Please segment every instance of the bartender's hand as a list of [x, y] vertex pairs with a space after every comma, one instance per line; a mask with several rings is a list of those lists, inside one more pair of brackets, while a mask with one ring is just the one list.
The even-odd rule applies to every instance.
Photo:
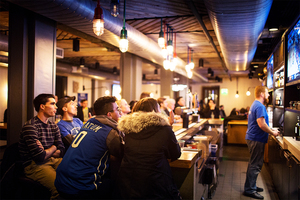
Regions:
[[168, 117], [170, 125], [172, 125], [174, 122], [174, 115], [173, 111], [170, 111], [169, 114], [169, 119]]
[[272, 132], [275, 137], [280, 135], [280, 131], [279, 133], [278, 129], [272, 129]]

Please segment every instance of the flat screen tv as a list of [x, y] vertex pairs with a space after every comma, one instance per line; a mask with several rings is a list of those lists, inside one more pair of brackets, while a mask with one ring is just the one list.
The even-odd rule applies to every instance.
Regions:
[[298, 20], [291, 29], [287, 36], [287, 82], [289, 82], [300, 79], [300, 19], [298, 19]]
[[268, 89], [272, 89], [273, 87], [273, 56], [272, 54], [267, 63], [267, 85]]

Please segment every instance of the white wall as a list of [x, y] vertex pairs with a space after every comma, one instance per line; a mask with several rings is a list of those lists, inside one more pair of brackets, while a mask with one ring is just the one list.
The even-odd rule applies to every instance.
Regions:
[[[148, 92], [153, 93], [153, 98], [155, 98], [156, 99], [161, 97], [160, 94], [161, 94], [160, 89], [160, 84], [142, 84], [142, 92]], [[126, 98], [127, 102], [129, 102], [134, 99], [128, 100]], [[135, 100], [139, 100], [139, 96], [140, 97], [139, 95], [138, 99]]]
[[[78, 96], [78, 94], [76, 93], [88, 93], [88, 107], [92, 107], [93, 104], [92, 99], [92, 92], [91, 94], [92, 83], [91, 78], [75, 76], [70, 75], [67, 79], [67, 95], [70, 96], [76, 96], [76, 100]], [[73, 92], [73, 81], [77, 82], [79, 84], [78, 91], [76, 92]], [[83, 91], [83, 85], [85, 86], [86, 90]]]
[[[203, 99], [202, 94], [202, 87], [209, 86], [219, 86], [220, 88], [220, 105], [224, 105], [224, 107], [226, 115], [229, 115], [232, 109], [235, 108], [240, 109], [244, 107], [251, 106], [255, 98], [254, 97], [254, 87], [263, 84], [257, 79], [250, 79], [247, 77], [239, 77], [238, 80], [238, 86], [239, 98], [235, 98], [235, 95], [237, 90], [237, 86], [236, 77], [233, 77], [231, 82], [228, 78], [223, 78], [222, 83], [211, 83], [193, 84], [191, 85], [192, 89], [192, 93], [193, 93], [197, 92], [199, 96], [199, 100]], [[222, 95], [221, 93], [221, 89], [223, 88], [227, 88], [228, 90], [228, 95]], [[247, 90], [250, 86], [251, 87], [250, 89], [251, 95], [249, 96], [246, 95]]]
[[8, 68], [4, 67], [0, 67], [0, 122], [3, 122], [4, 118], [4, 112], [6, 108], [7, 110], [7, 106], [8, 90]]

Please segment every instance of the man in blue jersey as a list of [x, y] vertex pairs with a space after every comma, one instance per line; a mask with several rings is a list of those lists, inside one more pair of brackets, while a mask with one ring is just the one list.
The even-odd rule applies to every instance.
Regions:
[[272, 129], [269, 126], [269, 121], [266, 109], [264, 105], [268, 103], [268, 99], [269, 95], [267, 88], [264, 86], [257, 86], [255, 89], [255, 100], [251, 106], [248, 117], [248, 128], [246, 134], [246, 140], [250, 153], [250, 157], [248, 166], [247, 170], [246, 179], [244, 187], [244, 195], [257, 199], [263, 199], [264, 197], [257, 192], [263, 192], [263, 189], [256, 186], [256, 181], [259, 174], [263, 165], [265, 143], [267, 143], [269, 134], [276, 136], [280, 135], [279, 134], [278, 130]]
[[62, 118], [57, 124], [60, 130], [61, 136], [62, 136], [62, 140], [66, 149], [67, 150], [75, 137], [76, 136], [83, 125], [82, 121], [78, 118], [74, 118], [77, 114], [77, 104], [75, 101], [75, 96], [71, 97], [67, 96], [58, 100], [56, 104], [58, 108], [56, 112], [62, 116]]
[[113, 189], [114, 182], [112, 178], [113, 176], [111, 166], [112, 162], [121, 161], [124, 151], [124, 143], [120, 132], [117, 128], [117, 122], [121, 114], [116, 102], [116, 98], [106, 96], [96, 100], [94, 107], [95, 117], [88, 120], [82, 127], [70, 146], [57, 170], [55, 185], [60, 195], [66, 199], [110, 199]]

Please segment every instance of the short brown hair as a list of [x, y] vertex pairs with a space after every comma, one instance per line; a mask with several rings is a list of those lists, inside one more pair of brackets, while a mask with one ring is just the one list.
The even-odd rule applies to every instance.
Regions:
[[157, 101], [160, 107], [160, 104], [164, 102], [166, 99], [167, 98], [161, 97], [157, 99]]
[[150, 97], [150, 92], [143, 92], [142, 94], [141, 92], [140, 99], [142, 99], [146, 97]]
[[260, 94], [266, 92], [264, 91], [268, 88], [265, 86], [256, 86], [255, 89], [255, 98], [261, 97], [260, 96]]
[[148, 112], [153, 112], [151, 111], [159, 112], [158, 107], [159, 106], [157, 102], [154, 98], [147, 97], [142, 99], [137, 102], [133, 109], [133, 112], [141, 111]]

